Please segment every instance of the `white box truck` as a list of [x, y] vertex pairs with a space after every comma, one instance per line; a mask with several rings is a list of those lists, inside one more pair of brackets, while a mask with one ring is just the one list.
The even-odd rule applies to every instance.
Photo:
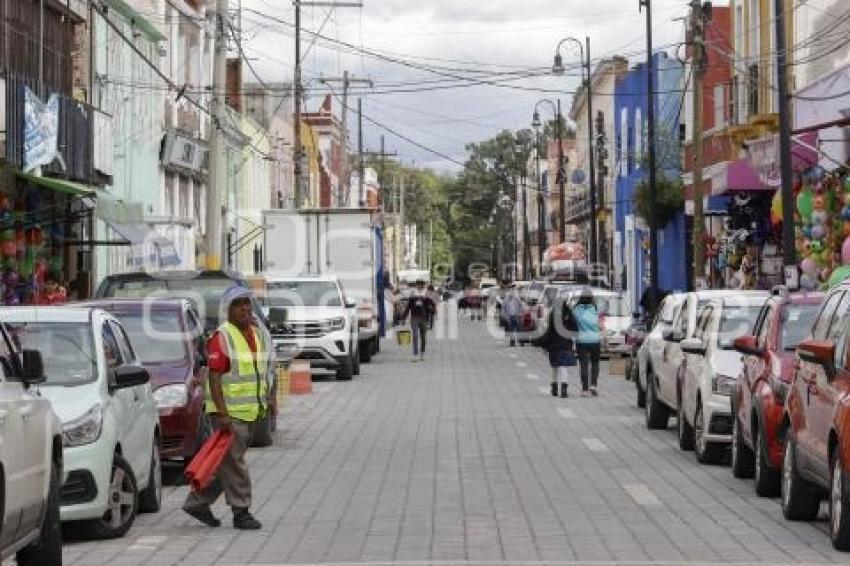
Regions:
[[359, 327], [359, 349], [361, 361], [368, 362], [379, 349], [381, 308], [383, 303], [383, 255], [381, 231], [376, 212], [360, 209], [312, 209], [288, 210], [272, 209], [263, 212], [263, 225], [265, 229], [264, 267], [267, 274], [286, 275], [321, 275], [336, 276], [342, 285], [344, 294], [355, 302]]

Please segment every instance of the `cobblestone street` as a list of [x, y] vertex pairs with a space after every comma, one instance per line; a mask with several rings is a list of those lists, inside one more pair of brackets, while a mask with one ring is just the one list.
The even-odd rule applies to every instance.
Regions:
[[617, 374], [601, 378], [599, 398], [578, 398], [576, 383], [569, 399], [552, 399], [548, 392], [549, 370], [544, 356], [534, 348], [509, 348], [485, 332], [483, 324], [461, 321], [458, 340], [433, 340], [427, 361], [411, 364], [409, 352], [386, 339], [381, 354], [352, 382], [314, 381], [314, 394], [291, 399], [281, 416], [277, 442], [272, 448], [251, 450], [249, 457], [254, 484], [254, 511], [265, 527], [259, 533], [233, 531], [228, 511], [220, 501], [214, 512], [224, 519], [221, 529], [204, 528], [179, 510], [188, 488], [168, 485], [161, 513], [140, 516], [125, 540], [66, 543], [66, 564], [234, 564], [397, 563], [406, 564], [577, 563], [847, 563], [850, 559], [831, 550], [824, 520], [811, 524], [784, 521], [778, 501], [756, 497], [750, 484], [734, 479], [727, 467], [697, 465], [692, 454], [679, 452], [673, 430], [647, 432], [641, 411], [634, 406], [634, 386]]

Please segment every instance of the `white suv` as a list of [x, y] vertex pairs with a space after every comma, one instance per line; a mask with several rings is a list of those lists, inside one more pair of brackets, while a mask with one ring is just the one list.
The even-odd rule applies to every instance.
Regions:
[[161, 499], [161, 476], [159, 448], [159, 417], [146, 370], [142, 367], [121, 323], [102, 309], [78, 307], [16, 307], [0, 309], [0, 317], [15, 340], [25, 348], [37, 349], [43, 353], [46, 379], [40, 388], [43, 396], [48, 399], [62, 423], [62, 441], [64, 449], [64, 467], [67, 475], [60, 492], [61, 522], [78, 521], [89, 536], [96, 538], [122, 537], [132, 525], [138, 511], [151, 512], [159, 510]]
[[16, 554], [18, 566], [60, 566], [62, 562], [62, 548], [59, 512], [60, 487], [63, 480], [63, 462], [61, 426], [47, 399], [41, 397], [37, 385], [44, 380], [42, 361], [39, 352], [28, 350], [21, 352], [11, 340], [4, 327], [0, 324], [0, 561]]
[[720, 460], [726, 448], [731, 442], [733, 426], [731, 403], [731, 397], [736, 389], [736, 380], [743, 366], [741, 354], [733, 349], [733, 342], [738, 337], [751, 334], [760, 311], [769, 295], [765, 293], [754, 296], [728, 296], [712, 300], [702, 308], [698, 316], [694, 337], [681, 341], [684, 358], [679, 374], [678, 431], [679, 445], [682, 450], [694, 449], [698, 460], [702, 463], [714, 463]]
[[275, 322], [279, 317], [270, 316], [270, 309], [286, 309], [286, 319], [284, 323], [270, 322], [270, 331], [279, 357], [293, 357], [309, 361], [312, 367], [335, 371], [338, 380], [349, 380], [360, 371], [358, 315], [355, 302], [346, 297], [338, 278], [331, 276], [293, 276], [268, 274], [266, 290], [260, 302], [267, 318]]
[[765, 301], [769, 293], [762, 291], [707, 290], [686, 293], [671, 325], [663, 330], [661, 340], [651, 337], [647, 345], [649, 355], [645, 367], [641, 367], [641, 381], [646, 384], [646, 399], [645, 410], [647, 427], [651, 429], [667, 429], [670, 415], [677, 412], [680, 391], [679, 370], [683, 360], [683, 353], [680, 345], [682, 341], [693, 337], [695, 332], [698, 312], [711, 300], [734, 296], [742, 298], [755, 297]]

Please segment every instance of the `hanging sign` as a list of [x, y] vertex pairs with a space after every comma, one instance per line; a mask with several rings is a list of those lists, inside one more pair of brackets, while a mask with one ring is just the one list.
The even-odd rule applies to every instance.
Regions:
[[58, 157], [59, 99], [55, 93], [51, 95], [46, 104], [34, 93], [30, 89], [25, 87], [24, 136], [24, 155], [23, 172], [28, 173], [37, 168], [49, 164]]

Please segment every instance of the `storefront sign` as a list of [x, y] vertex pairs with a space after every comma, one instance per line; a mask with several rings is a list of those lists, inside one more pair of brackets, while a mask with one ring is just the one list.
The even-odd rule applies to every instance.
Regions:
[[39, 97], [28, 88], [25, 88], [24, 137], [24, 157], [23, 170], [26, 174], [39, 167], [47, 165], [59, 156], [58, 149], [59, 115], [59, 97], [53, 93], [46, 104], [41, 101]]
[[[781, 184], [780, 144], [778, 134], [747, 142], [747, 151], [750, 163], [753, 169], [765, 185], [772, 188], [778, 188]], [[818, 152], [814, 149], [817, 145], [817, 132], [812, 132], [793, 137], [792, 143], [792, 169], [798, 172], [818, 164]]]

